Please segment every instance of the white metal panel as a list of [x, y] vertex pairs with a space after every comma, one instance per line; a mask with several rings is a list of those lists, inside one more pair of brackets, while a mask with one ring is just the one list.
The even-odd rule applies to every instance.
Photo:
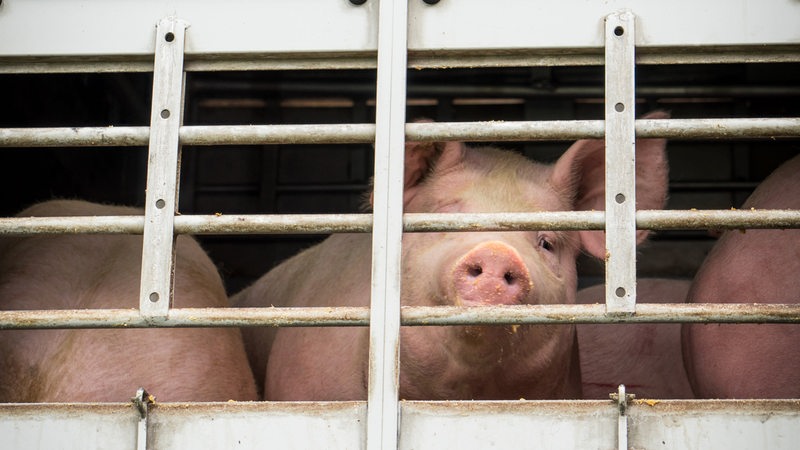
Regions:
[[[92, 70], [147, 70], [154, 47], [149, 33], [163, 17], [174, 16], [191, 24], [186, 47], [188, 70], [270, 67], [374, 67], [377, 48], [377, 0], [356, 7], [346, 0], [307, 0], [291, 2], [256, 2], [249, 0], [232, 0], [222, 3], [203, 0], [115, 2], [76, 0], [5, 1], [0, 7], [0, 60], [41, 63], [44, 57], [54, 57], [48, 65], [1, 65], [0, 72], [87, 70], [71, 63], [77, 60], [103, 60]], [[603, 48], [603, 18], [613, 12], [629, 8], [640, 20], [636, 42], [642, 55], [660, 48], [689, 46], [671, 57], [685, 59], [700, 46], [753, 47], [746, 55], [718, 51], [695, 62], [732, 59], [769, 60], [767, 45], [800, 45], [800, 3], [790, 0], [673, 1], [637, 0], [534, 2], [523, 0], [460, 0], [428, 5], [421, 0], [410, 0], [409, 48], [413, 65], [432, 66], [515, 64], [532, 62], [602, 64], [602, 54], [594, 51], [589, 59], [574, 54]], [[481, 48], [501, 60], [475, 55], [463, 60], [447, 59], [448, 52]], [[315, 53], [314, 57], [303, 62], [294, 57]], [[532, 58], [536, 55], [548, 54], [546, 61]], [[795, 58], [789, 51], [780, 57]]]
[[148, 431], [148, 448], [163, 450], [201, 449], [251, 449], [255, 450], [268, 448], [285, 449], [357, 449], [365, 447], [366, 435], [365, 430], [366, 404], [361, 402], [318, 403], [257, 403], [202, 404], [185, 405], [179, 404], [162, 404], [151, 407], [149, 415], [151, 419]]
[[531, 449], [610, 449], [616, 447], [617, 416], [615, 405], [611, 402], [579, 402], [545, 401], [541, 402], [455, 402], [445, 403], [403, 402], [400, 449], [414, 450], [435, 449], [486, 449], [490, 448], [522, 450]]
[[34, 450], [39, 449], [80, 450], [103, 449], [137, 450], [137, 426], [140, 415], [131, 405], [125, 404], [10, 404], [0, 404], [0, 448]]
[[151, 33], [162, 18], [173, 16], [189, 23], [191, 38], [186, 41], [186, 54], [218, 54], [237, 53], [352, 51], [377, 48], [377, 2], [371, 1], [362, 6], [355, 6], [346, 0], [263, 1], [241, 0], [216, 1], [202, 0], [150, 0], [128, 1], [66, 0], [6, 0], [0, 7], [0, 55], [25, 57], [49, 55], [74, 56], [118, 55], [149, 55], [155, 52]]
[[[531, 449], [607, 449], [616, 447], [618, 405], [610, 401], [536, 401], [458, 402], [401, 402], [400, 449], [415, 450], [453, 448], [476, 449], [496, 448]], [[163, 450], [193, 448], [226, 448], [249, 449], [274, 448], [312, 448], [359, 449], [365, 447], [366, 404], [361, 402], [314, 403], [233, 402], [229, 403], [157, 404], [151, 407], [148, 416], [148, 447]], [[680, 401], [635, 400], [627, 407], [630, 448], [709, 449], [795, 449], [800, 441], [800, 400]], [[135, 449], [138, 413], [132, 405], [119, 404], [0, 404], [0, 434], [3, 448], [48, 449]]]
[[678, 0], [667, 2], [659, 0], [573, 0], [553, 2], [534, 2], [527, 0], [502, 0], [489, 2], [481, 0], [442, 1], [434, 6], [427, 6], [422, 1], [411, 0], [410, 5], [410, 20], [412, 25], [408, 46], [412, 50], [424, 49], [557, 48], [564, 47], [573, 48], [602, 47], [604, 43], [604, 17], [622, 10], [631, 10], [639, 20], [636, 46], [752, 45], [786, 43], [800, 43], [800, 2], [789, 0], [720, 0], [714, 1]]
[[800, 400], [784, 401], [708, 401], [635, 401], [629, 408], [629, 448], [668, 449], [719, 449], [732, 450], [771, 449], [797, 449], [800, 442]]

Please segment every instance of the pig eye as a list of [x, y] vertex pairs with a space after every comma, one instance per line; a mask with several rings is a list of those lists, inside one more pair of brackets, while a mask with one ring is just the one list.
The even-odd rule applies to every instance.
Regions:
[[544, 236], [540, 236], [539, 239], [538, 243], [539, 247], [549, 252], [551, 252], [555, 251], [555, 247], [551, 240], [547, 238], [549, 237]]

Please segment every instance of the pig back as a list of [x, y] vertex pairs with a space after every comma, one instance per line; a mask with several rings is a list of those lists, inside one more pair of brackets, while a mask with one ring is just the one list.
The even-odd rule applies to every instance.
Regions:
[[[354, 393], [360, 389], [367, 358], [366, 329], [361, 327], [284, 328], [264, 327], [249, 327], [242, 330], [249, 360], [257, 383], [262, 387], [266, 400], [277, 400], [289, 395], [294, 398], [304, 395], [309, 398], [323, 398], [308, 391], [320, 387], [319, 383], [310, 382], [310, 376], [329, 380], [338, 379], [336, 391], [338, 398], [351, 400], [360, 397]], [[283, 262], [245, 289], [232, 297], [232, 304], [237, 307], [301, 307], [368, 306], [370, 297], [371, 239], [370, 234], [337, 234]], [[356, 383], [352, 386], [345, 385], [352, 381]], [[328, 391], [324, 398], [331, 398]], [[341, 376], [347, 372], [353, 376]]]
[[[161, 401], [255, 400], [255, 387], [244, 353], [240, 332], [234, 329], [197, 329], [67, 330], [16, 330], [0, 332], [0, 350], [3, 355], [0, 373], [0, 401], [128, 401], [139, 387], [144, 387]], [[141, 236], [115, 235], [55, 235], [0, 238], [0, 307], [7, 310], [47, 309], [138, 308], [142, 242]], [[225, 307], [228, 303], [221, 280], [212, 262], [192, 238], [183, 236], [177, 239], [174, 295], [174, 307]], [[76, 216], [141, 214], [140, 210], [78, 201], [58, 200], [36, 205], [22, 212], [20, 216]]]
[[[676, 399], [694, 398], [683, 363], [681, 345], [681, 324], [636, 323], [632, 324], [578, 324], [577, 331], [584, 399], [608, 399], [608, 394], [617, 391], [618, 384], [624, 384], [627, 391], [641, 398]], [[637, 280], [637, 303], [684, 303], [691, 283], [688, 279], [644, 278]], [[602, 284], [579, 290], [577, 296], [577, 304], [601, 303], [605, 301], [605, 286]]]
[[[693, 387], [700, 398], [800, 398], [800, 324], [686, 324], [683, 329], [686, 364]], [[696, 275], [688, 297], [690, 303], [799, 303], [800, 297], [800, 230], [751, 230], [725, 232], [714, 246]], [[800, 209], [800, 155], [785, 163], [769, 176], [748, 199], [743, 207], [747, 209]]]

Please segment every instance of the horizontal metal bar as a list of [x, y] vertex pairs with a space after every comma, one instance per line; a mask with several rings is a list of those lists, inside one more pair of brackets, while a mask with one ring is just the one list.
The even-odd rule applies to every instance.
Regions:
[[[369, 214], [324, 214], [234, 215], [218, 214], [214, 215], [183, 215], [175, 217], [175, 233], [183, 234], [310, 234], [371, 232], [373, 217]], [[565, 211], [561, 212], [500, 213], [408, 213], [403, 216], [404, 232], [477, 231], [574, 230], [604, 230], [605, 213], [601, 211]], [[745, 210], [641, 210], [636, 213], [637, 229], [666, 230], [691, 229], [800, 229], [800, 210]], [[0, 236], [40, 234], [142, 234], [144, 220], [142, 216], [93, 216], [89, 217], [28, 217], [0, 218]]]
[[51, 234], [143, 234], [144, 216], [85, 216], [83, 217], [18, 217], [0, 218], [0, 236], [13, 236]]
[[736, 210], [730, 210], [645, 210], [637, 211], [637, 229], [666, 230], [709, 229], [789, 229], [800, 228], [800, 210], [770, 210], [748, 209]]
[[325, 214], [315, 215], [303, 214], [301, 215], [252, 215], [248, 216], [234, 215], [194, 216], [180, 216], [175, 219], [176, 232], [194, 234], [249, 234], [262, 233], [301, 234], [370, 232], [372, 228], [372, 214]]
[[242, 126], [184, 126], [181, 131], [181, 140], [184, 145], [216, 145], [220, 143], [239, 145], [254, 144], [332, 144], [373, 143], [375, 134], [375, 124], [342, 124], [340, 125], [264, 125]]
[[[586, 66], [601, 66], [604, 62], [602, 48], [571, 48], [548, 49], [534, 48], [483, 50], [409, 50], [408, 67], [416, 69], [467, 68]], [[331, 52], [263, 53], [222, 53], [203, 55], [187, 54], [185, 64], [186, 72], [228, 71], [376, 69], [376, 51], [368, 50], [357, 52]], [[800, 52], [796, 43], [787, 45], [684, 47], [638, 47], [636, 63], [640, 65], [763, 63], [777, 63], [800, 62]], [[31, 73], [90, 73], [153, 72], [152, 55], [120, 55], [109, 54], [92, 56], [48, 56], [0, 57], [0, 73], [14, 74]]]
[[[605, 304], [575, 305], [530, 305], [467, 307], [446, 306], [401, 308], [401, 324], [408, 326], [540, 324], [633, 323], [800, 323], [800, 304], [664, 304], [638, 303], [634, 314], [607, 314]], [[103, 328], [143, 328], [240, 327], [263, 326], [283, 327], [332, 326], [369, 326], [369, 307], [314, 307], [282, 308], [171, 308], [167, 320], [153, 323], [134, 309], [0, 311], [0, 329]]]
[[5, 147], [85, 147], [108, 146], [147, 146], [149, 142], [150, 126], [130, 127], [110, 127], [67, 127], [45, 128], [0, 128], [0, 148]]
[[[370, 143], [374, 142], [375, 124], [317, 125], [242, 125], [220, 126], [181, 126], [180, 137], [182, 145], [256, 145], [279, 144], [343, 144]], [[412, 123], [406, 124], [407, 140], [424, 141], [454, 140], [483, 141], [573, 140], [583, 138], [604, 138], [604, 121], [600, 120], [558, 121], [511, 121]], [[739, 119], [640, 119], [635, 122], [636, 136], [643, 138], [693, 139], [784, 138], [800, 137], [800, 118], [743, 118]], [[59, 128], [0, 128], [0, 147], [138, 146], [146, 146], [149, 139], [149, 127], [63, 127]]]

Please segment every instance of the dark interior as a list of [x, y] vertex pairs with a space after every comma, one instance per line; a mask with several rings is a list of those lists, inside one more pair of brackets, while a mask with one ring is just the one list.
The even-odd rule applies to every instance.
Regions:
[[[183, 147], [179, 212], [186, 214], [358, 213], [373, 169], [373, 151], [371, 145], [267, 145], [245, 146]], [[407, 120], [423, 117], [439, 121], [603, 119], [603, 67], [556, 67], [471, 69], [409, 70]], [[365, 123], [374, 121], [375, 74], [372, 70], [346, 71], [224, 72], [186, 74], [185, 125], [257, 124]], [[655, 109], [669, 110], [674, 118], [800, 117], [800, 63], [666, 66], [637, 67], [637, 115]], [[90, 148], [0, 148], [2, 195], [0, 214], [10, 216], [32, 203], [52, 198], [79, 198], [100, 202], [141, 206], [144, 200], [147, 148], [136, 147]], [[0, 75], [0, 127], [148, 126], [153, 75], [145, 73]], [[755, 186], [783, 161], [800, 152], [798, 140], [761, 138], [726, 141], [680, 140], [668, 143], [671, 171], [669, 209], [724, 209], [740, 206]], [[237, 291], [287, 257], [325, 236], [203, 236], [199, 238], [219, 267], [230, 292]], [[714, 239], [706, 230], [660, 232], [640, 251], [639, 276], [691, 277]], [[566, 142], [497, 143], [536, 159], [552, 162], [570, 143]], [[578, 263], [584, 285], [602, 280], [602, 264], [583, 257]]]

